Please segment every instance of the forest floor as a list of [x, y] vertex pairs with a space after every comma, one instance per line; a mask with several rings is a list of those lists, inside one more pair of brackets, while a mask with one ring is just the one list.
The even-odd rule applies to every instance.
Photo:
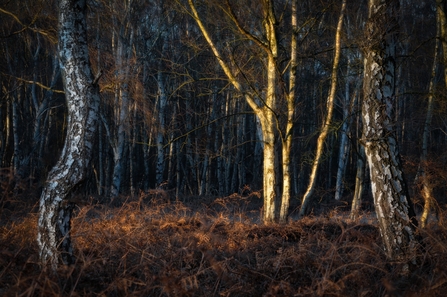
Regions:
[[0, 214], [0, 296], [445, 296], [447, 289], [447, 226], [444, 222], [447, 212], [440, 213], [440, 222], [431, 221], [426, 230], [419, 230], [424, 248], [417, 260], [418, 264], [409, 275], [401, 275], [401, 263], [390, 263], [386, 261], [379, 232], [373, 215], [365, 212], [357, 221], [349, 220], [345, 212], [336, 209], [323, 215], [313, 216], [284, 225], [263, 225], [258, 223], [260, 200], [255, 194], [244, 197], [238, 195], [217, 199], [192, 199], [183, 202], [172, 201], [161, 190], [134, 199], [124, 198], [116, 206], [89, 203], [79, 206], [72, 221], [72, 234], [76, 259], [75, 265], [61, 267], [56, 274], [47, 273], [39, 266], [36, 239], [37, 212], [36, 205], [19, 204], [19, 201], [4, 203]]

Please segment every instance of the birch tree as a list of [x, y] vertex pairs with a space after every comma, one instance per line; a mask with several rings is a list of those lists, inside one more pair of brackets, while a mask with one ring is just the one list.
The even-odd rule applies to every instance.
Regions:
[[61, 261], [66, 264], [73, 263], [73, 250], [70, 235], [70, 221], [73, 205], [69, 199], [74, 187], [81, 183], [85, 177], [89, 166], [97, 123], [99, 99], [99, 89], [97, 83], [99, 76], [94, 78], [90, 65], [87, 42], [86, 7], [86, 0], [61, 0], [59, 4], [59, 40], [58, 47], [60, 63], [63, 78], [68, 114], [68, 121], [64, 147], [57, 163], [49, 173], [40, 199], [37, 242], [39, 247], [40, 261], [44, 264], [49, 263], [54, 270]]
[[327, 100], [327, 114], [317, 141], [317, 147], [315, 157], [312, 166], [310, 177], [309, 184], [303, 197], [299, 217], [303, 217], [308, 212], [309, 204], [312, 195], [314, 191], [317, 178], [317, 173], [322, 157], [325, 141], [329, 132], [334, 108], [334, 104], [336, 93], [338, 77], [337, 72], [340, 59], [341, 45], [341, 34], [345, 9], [346, 7], [346, 0], [343, 0], [337, 26], [335, 38], [335, 47], [331, 78], [331, 85]]
[[422, 229], [426, 226], [430, 210], [434, 201], [433, 188], [433, 184], [427, 171], [429, 170], [428, 165], [428, 153], [429, 137], [431, 130], [431, 124], [433, 115], [434, 103], [435, 83], [438, 66], [438, 55], [440, 40], [441, 23], [440, 10], [442, 9], [438, 0], [437, 3], [437, 31], [433, 59], [432, 69], [428, 92], [427, 108], [422, 137], [422, 147], [421, 151], [420, 162], [416, 179], [417, 183], [420, 179], [421, 189], [421, 193], [424, 200], [424, 205], [420, 220]]
[[110, 139], [113, 149], [114, 165], [112, 181], [111, 196], [115, 197], [119, 195], [125, 172], [126, 164], [125, 154], [129, 138], [129, 120], [130, 112], [129, 108], [131, 103], [129, 84], [131, 67], [130, 62], [132, 55], [132, 49], [134, 29], [128, 24], [131, 13], [131, 6], [133, 2], [125, 3], [126, 14], [116, 33], [117, 41], [115, 56], [116, 55], [117, 78], [118, 83], [115, 92], [115, 123], [117, 127], [116, 136]]
[[365, 153], [369, 166], [372, 192], [380, 230], [386, 253], [390, 260], [407, 260], [409, 256], [413, 257], [416, 245], [415, 228], [417, 224], [405, 180], [394, 130], [393, 109], [395, 98], [395, 65], [398, 24], [397, 20], [398, 0], [369, 0], [368, 5], [369, 12], [366, 30], [364, 49], [364, 68], [363, 91], [364, 95], [362, 108], [363, 128], [363, 137], [362, 142], [365, 148]]
[[[280, 167], [278, 149], [282, 144], [277, 141], [282, 137], [288, 145], [291, 129], [280, 129], [277, 124], [279, 108], [282, 104], [286, 105], [287, 120], [293, 116], [293, 110], [288, 109], [295, 104], [288, 104], [287, 99], [295, 100], [289, 96], [284, 102], [279, 102], [277, 86], [280, 77], [278, 69], [278, 60], [280, 48], [278, 38], [278, 21], [276, 17], [273, 1], [265, 0], [261, 2], [262, 12], [262, 36], [259, 36], [243, 26], [230, 1], [226, 1], [225, 12], [238, 33], [261, 51], [263, 56], [262, 63], [266, 66], [262, 74], [265, 85], [260, 89], [246, 81], [239, 68], [233, 66], [235, 61], [225, 57], [222, 50], [216, 43], [199, 13], [193, 0], [188, 0], [191, 11], [190, 13], [198, 25], [205, 39], [229, 81], [237, 91], [241, 93], [259, 120], [262, 132], [263, 152], [263, 196], [264, 202], [262, 220], [266, 223], [277, 221], [278, 217], [276, 206], [281, 199], [281, 193], [278, 193], [278, 184], [280, 180], [278, 173]], [[282, 166], [285, 179], [282, 185], [282, 192], [290, 192], [289, 164]], [[286, 155], [282, 157], [283, 162], [289, 162], [290, 158]], [[289, 147], [283, 147], [285, 153], [291, 152]]]

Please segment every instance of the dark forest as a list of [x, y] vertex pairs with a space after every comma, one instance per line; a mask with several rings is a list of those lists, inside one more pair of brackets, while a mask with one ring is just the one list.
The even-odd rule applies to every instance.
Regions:
[[43, 0], [21, 1], [0, 0], [0, 149], [0, 295], [9, 296], [444, 296], [447, 286], [447, 93], [447, 0], [367, 0], [363, 1], [233, 0]]

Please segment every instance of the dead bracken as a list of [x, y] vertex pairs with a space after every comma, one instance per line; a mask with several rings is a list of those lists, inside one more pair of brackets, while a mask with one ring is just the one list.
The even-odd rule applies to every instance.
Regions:
[[309, 217], [283, 225], [278, 224], [262, 225], [255, 222], [259, 215], [258, 198], [248, 201], [246, 197], [240, 197], [245, 208], [234, 208], [238, 198], [213, 200], [203, 203], [150, 199], [127, 199], [118, 206], [95, 204], [78, 206], [73, 219], [72, 232], [76, 261], [74, 265], [58, 267], [57, 275], [46, 273], [38, 264], [38, 250], [36, 239], [37, 214], [33, 211], [14, 214], [4, 212], [0, 229], [0, 295], [5, 296], [382, 296], [397, 293], [441, 297], [447, 288], [446, 274], [447, 260], [447, 226], [434, 221], [421, 235], [424, 239], [425, 253], [411, 275], [404, 279], [398, 272], [399, 263], [387, 263], [378, 228], [373, 215], [365, 213], [356, 221], [348, 220], [343, 212], [334, 212], [329, 215]]

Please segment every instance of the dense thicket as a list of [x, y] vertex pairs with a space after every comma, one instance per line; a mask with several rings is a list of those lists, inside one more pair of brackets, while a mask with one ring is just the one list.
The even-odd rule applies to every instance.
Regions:
[[[443, 223], [447, 174], [447, 96], [447, 3], [443, 0], [295, 1], [141, 0], [36, 0], [26, 1], [0, 1], [0, 80], [0, 280], [0, 294], [57, 295], [66, 294], [133, 295], [233, 295], [369, 295], [426, 293], [436, 296], [445, 289], [445, 227]], [[415, 203], [422, 228], [418, 228], [411, 204]], [[436, 209], [437, 225], [429, 215]], [[378, 216], [360, 211], [374, 209]], [[303, 218], [313, 212], [324, 216]], [[353, 205], [349, 220], [345, 211]], [[45, 264], [52, 264], [52, 271], [46, 270]]]
[[[260, 124], [240, 92], [230, 84], [191, 16], [182, 1], [98, 1], [88, 1], [88, 25], [90, 52], [94, 73], [104, 72], [99, 82], [101, 91], [100, 121], [93, 151], [93, 163], [84, 182], [74, 193], [84, 196], [91, 195], [102, 201], [109, 201], [120, 195], [137, 195], [155, 188], [171, 191], [178, 198], [190, 196], [226, 196], [236, 192], [243, 194], [262, 189], [262, 139], [260, 135]], [[0, 51], [4, 61], [0, 66], [0, 158], [3, 207], [13, 197], [23, 194], [36, 202], [49, 171], [56, 162], [63, 146], [66, 129], [66, 110], [56, 47], [57, 6], [54, 0], [1, 1]], [[447, 125], [443, 59], [438, 58], [435, 76], [431, 76], [437, 32], [435, 1], [401, 1], [398, 18], [400, 28], [398, 33], [395, 114], [397, 137], [411, 194], [417, 205], [422, 206], [419, 179], [415, 179], [420, 167], [428, 98], [433, 95], [433, 114], [428, 131], [427, 155], [423, 161], [437, 202], [445, 203]], [[339, 4], [329, 1], [299, 1], [297, 9], [297, 72], [291, 155], [292, 204], [298, 204], [307, 186], [317, 138], [325, 116], [333, 56], [335, 30], [340, 10]], [[361, 83], [363, 72], [364, 26], [367, 16], [367, 6], [362, 2], [348, 1], [345, 13], [335, 110], [318, 175], [316, 202], [332, 202], [335, 195], [347, 204], [351, 202], [354, 190], [360, 149], [361, 130], [360, 99], [362, 95]], [[218, 46], [241, 78], [262, 98], [266, 83], [261, 50], [238, 33], [238, 29], [218, 3], [210, 2], [197, 8]], [[256, 2], [230, 1], [236, 17], [255, 37], [262, 32], [262, 9]], [[290, 52], [290, 38], [278, 39], [278, 94], [283, 94], [289, 83], [286, 71]], [[274, 1], [276, 18], [281, 25], [277, 36], [291, 36], [289, 1]], [[275, 115], [280, 126], [285, 117], [283, 106]], [[368, 186], [363, 196], [368, 203], [370, 193]], [[342, 158], [346, 168], [339, 171]], [[429, 90], [430, 80], [435, 86]]]

